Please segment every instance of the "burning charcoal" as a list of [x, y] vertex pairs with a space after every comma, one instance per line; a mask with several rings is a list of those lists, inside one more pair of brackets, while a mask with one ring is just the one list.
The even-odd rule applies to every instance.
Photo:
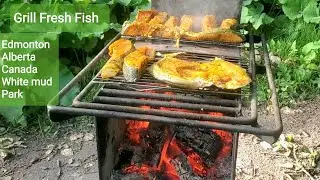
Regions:
[[184, 153], [188, 155], [188, 148], [190, 148], [196, 153], [201, 156], [201, 157], [204, 162], [208, 167], [212, 167], [213, 164], [222, 146], [221, 138], [215, 133], [211, 131], [213, 130], [208, 129], [204, 129], [185, 127], [180, 127], [176, 129], [176, 137], [179, 143], [179, 145]]
[[148, 133], [143, 136], [144, 142], [148, 145], [145, 154], [144, 163], [153, 166], [157, 166], [160, 160], [160, 155], [163, 145], [165, 141], [164, 130], [165, 128], [162, 126], [156, 126], [158, 125], [153, 126], [153, 124], [149, 127], [151, 128], [147, 131]]
[[191, 179], [196, 180], [200, 180], [201, 178], [197, 176], [194, 175], [192, 168], [188, 161], [186, 155], [182, 153], [174, 159], [172, 159], [170, 163], [174, 166], [181, 180], [187, 180]]
[[145, 156], [144, 150], [143, 148], [138, 146], [137, 148], [136, 146], [132, 157], [131, 164], [142, 164], [143, 159]]
[[208, 171], [208, 175], [203, 179], [205, 180], [209, 180], [213, 179], [224, 180], [231, 179], [232, 165], [232, 157], [230, 153], [230, 156], [222, 159], [220, 158], [215, 162], [214, 167], [213, 167]]

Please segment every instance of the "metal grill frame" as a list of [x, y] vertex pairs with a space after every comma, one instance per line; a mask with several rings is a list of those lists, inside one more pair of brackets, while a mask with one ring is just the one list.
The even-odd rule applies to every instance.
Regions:
[[[268, 80], [271, 92], [271, 101], [273, 106], [275, 119], [275, 128], [267, 128], [259, 126], [257, 122], [251, 121], [247, 124], [246, 122], [240, 125], [237, 123], [221, 123], [225, 117], [215, 117], [215, 123], [202, 121], [190, 120], [143, 114], [137, 114], [125, 112], [118, 112], [110, 110], [102, 110], [105, 108], [100, 105], [95, 105], [94, 109], [82, 108], [77, 98], [83, 98], [84, 95], [91, 90], [92, 81], [89, 83], [77, 97], [73, 102], [74, 107], [67, 107], [51, 105], [48, 106], [48, 111], [50, 118], [54, 121], [58, 121], [72, 117], [79, 116], [92, 116], [104, 118], [136, 119], [138, 120], [168, 123], [193, 127], [217, 129], [225, 130], [227, 131], [253, 134], [270, 137], [272, 139], [268, 141], [275, 141], [280, 135], [283, 129], [283, 127], [276, 95], [276, 91], [273, 79], [264, 35], [262, 35], [262, 40], [265, 64]], [[114, 41], [120, 37], [120, 33], [84, 68], [70, 83], [69, 83], [63, 88], [55, 98], [51, 101], [52, 103], [66, 95], [70, 89], [84, 77], [84, 75], [94, 68], [104, 55], [109, 45]], [[253, 38], [251, 35], [249, 39], [250, 45], [250, 58], [252, 60], [250, 64], [252, 71], [252, 82], [251, 90], [253, 98], [251, 98], [250, 106], [253, 111], [253, 119], [257, 120], [257, 103], [256, 94], [255, 63], [255, 59], [253, 42]], [[242, 120], [241, 119], [237, 119], [238, 122]]]
[[[240, 89], [240, 93], [234, 92], [229, 92], [221, 90], [215, 91], [193, 90], [183, 89], [171, 87], [166, 88], [158, 85], [151, 86], [150, 78], [144, 85], [140, 84], [144, 77], [135, 83], [128, 83], [124, 81], [123, 76], [119, 75], [118, 78], [123, 78], [118, 81], [116, 77], [108, 80], [99, 79], [99, 72], [96, 76], [88, 85], [74, 100], [73, 106], [79, 108], [94, 109], [110, 111], [131, 113], [134, 116], [130, 116], [127, 118], [135, 118], [135, 115], [148, 115], [159, 116], [142, 120], [152, 121], [158, 118], [160, 122], [165, 121], [164, 118], [169, 117], [168, 122], [175, 123], [181, 121], [181, 125], [185, 125], [190, 126], [191, 122], [194, 127], [200, 126], [201, 121], [208, 121], [235, 124], [253, 125], [257, 123], [256, 104], [255, 102], [256, 94], [250, 94], [251, 108], [250, 117], [241, 116], [242, 105], [241, 100], [242, 96], [242, 92]], [[139, 86], [145, 86], [149, 91], [148, 87], [157, 89], [163, 89], [163, 91], [168, 91], [173, 92], [176, 90], [183, 93], [192, 92], [190, 96], [181, 96], [177, 95], [169, 96], [151, 93], [145, 93], [137, 91], [131, 91], [126, 88], [122, 88], [126, 85]], [[224, 114], [224, 116], [212, 116], [204, 114], [169, 111], [154, 109], [146, 110], [135, 106], [142, 106], [163, 107], [196, 110], [200, 111], [200, 109], [207, 112], [220, 112]], [[231, 100], [220, 98], [209, 100], [202, 100], [205, 102], [201, 102], [201, 99], [191, 96], [193, 95], [201, 95], [199, 94], [214, 95], [219, 96], [217, 95], [237, 96], [235, 100]], [[93, 101], [94, 102], [85, 102], [84, 99], [92, 90], [96, 84], [104, 84], [104, 86], [97, 94]], [[248, 68], [251, 75], [255, 73], [249, 63]], [[183, 103], [170, 102], [170, 100], [183, 101], [188, 101]], [[156, 80], [155, 83], [167, 86], [166, 84]], [[240, 58], [233, 60], [237, 63], [242, 63]], [[252, 89], [256, 82], [252, 81], [250, 88]], [[152, 99], [154, 100], [139, 100], [143, 98]], [[208, 55], [211, 57], [215, 57], [217, 55]], [[208, 58], [199, 58], [203, 60]], [[152, 76], [151, 80], [155, 80]]]

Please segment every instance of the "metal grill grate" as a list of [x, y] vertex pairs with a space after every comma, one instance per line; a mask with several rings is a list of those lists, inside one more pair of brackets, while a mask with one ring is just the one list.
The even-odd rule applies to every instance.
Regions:
[[[257, 117], [256, 84], [253, 38], [250, 35], [250, 40], [249, 59], [241, 57], [241, 51], [244, 47], [237, 47], [209, 45], [202, 46], [189, 44], [189, 45], [184, 44], [179, 49], [173, 48], [173, 44], [169, 45], [158, 40], [157, 43], [150, 41], [142, 41], [136, 42], [136, 47], [148, 45], [163, 53], [182, 51], [187, 52], [182, 58], [191, 58], [201, 61], [218, 56], [239, 64], [243, 67], [246, 68], [252, 79], [250, 86], [236, 91], [226, 91], [213, 87], [200, 90], [191, 90], [174, 87], [171, 87], [155, 79], [147, 72], [142, 77], [138, 82], [134, 83], [125, 82], [122, 75], [106, 80], [101, 79], [99, 74], [84, 88], [74, 100], [72, 107], [52, 106], [48, 106], [50, 118], [57, 121], [74, 116], [79, 116], [83, 115], [108, 118], [131, 119], [167, 123], [194, 127], [227, 130], [227, 131], [248, 133], [266, 136], [276, 139], [282, 131], [282, 124], [278, 106], [275, 94], [275, 89], [269, 62], [265, 40], [263, 36], [263, 46], [265, 65], [272, 95], [271, 99], [275, 112], [275, 124], [274, 128], [266, 128], [258, 126]], [[55, 99], [61, 99], [81, 78], [98, 64], [105, 57], [108, 46], [120, 37], [118, 34], [96, 57], [93, 61], [74, 78], [66, 87], [61, 90], [59, 94]], [[219, 116], [213, 115], [208, 112], [221, 112], [225, 116]], [[249, 113], [243, 113], [243, 109], [249, 109]], [[88, 96], [94, 92], [97, 93], [92, 97]]]

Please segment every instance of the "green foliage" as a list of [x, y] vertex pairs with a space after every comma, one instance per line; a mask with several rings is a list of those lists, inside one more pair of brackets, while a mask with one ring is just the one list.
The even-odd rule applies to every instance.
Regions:
[[256, 30], [260, 28], [261, 26], [270, 24], [276, 20], [279, 15], [283, 14], [291, 20], [302, 19], [308, 23], [320, 23], [320, 16], [319, 12], [320, 8], [319, 5], [318, 0], [244, 0], [243, 3], [241, 22], [244, 24], [251, 23]]
[[[296, 100], [303, 100], [312, 98], [320, 93], [320, 31], [315, 29], [319, 28], [314, 24], [306, 23], [302, 19], [295, 21], [288, 21], [285, 23], [275, 26], [273, 31], [268, 36], [272, 38], [269, 42], [270, 51], [282, 59], [280, 63], [274, 66], [275, 80], [278, 90], [279, 101], [282, 106], [293, 105]], [[265, 77], [259, 77], [259, 98], [263, 101], [267, 101], [269, 97], [268, 98], [267, 86]]]
[[[12, 0], [8, 1], [0, 1], [0, 33], [9, 33], [11, 32], [9, 24], [10, 19], [10, 6], [13, 4], [22, 4], [26, 3], [37, 4], [79, 4], [86, 7], [89, 3], [100, 4], [105, 4], [106, 8], [106, 13], [110, 14], [110, 23], [101, 25], [96, 28], [96, 32], [92, 33], [67, 33], [63, 32], [59, 34], [60, 56], [60, 89], [62, 88], [92, 59], [117, 32], [119, 32], [122, 26], [123, 22], [135, 16], [138, 9], [146, 8], [150, 7], [150, 0], [69, 0]], [[39, 123], [37, 118], [31, 118], [29, 109], [27, 112], [23, 113], [23, 107], [17, 107], [7, 108], [0, 107], [0, 114], [5, 117], [6, 121], [13, 125], [23, 126], [30, 125], [38, 124], [40, 129], [43, 125]], [[61, 105], [71, 105], [72, 100], [79, 91], [86, 83], [82, 83], [77, 85], [68, 93], [66, 97], [61, 100]], [[40, 114], [42, 113], [38, 111], [46, 111], [42, 108], [36, 112]]]

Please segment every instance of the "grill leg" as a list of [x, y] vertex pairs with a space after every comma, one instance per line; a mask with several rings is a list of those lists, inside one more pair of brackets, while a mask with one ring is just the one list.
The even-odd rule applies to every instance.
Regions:
[[106, 154], [106, 134], [107, 133], [105, 127], [105, 122], [101, 119], [97, 118], [95, 119], [96, 133], [97, 153], [98, 159], [99, 180], [103, 180], [103, 166]]
[[100, 118], [96, 118], [95, 120], [96, 124], [96, 138], [97, 146], [98, 162], [99, 176], [99, 180], [109, 180], [113, 169], [115, 165], [118, 160], [118, 149], [123, 139], [125, 132], [125, 126], [126, 128], [125, 120], [117, 119]]
[[236, 161], [237, 159], [238, 147], [239, 133], [234, 133], [233, 137], [233, 141], [232, 156], [232, 167], [234, 167], [233, 171], [232, 169], [231, 180], [235, 180], [236, 176]]

